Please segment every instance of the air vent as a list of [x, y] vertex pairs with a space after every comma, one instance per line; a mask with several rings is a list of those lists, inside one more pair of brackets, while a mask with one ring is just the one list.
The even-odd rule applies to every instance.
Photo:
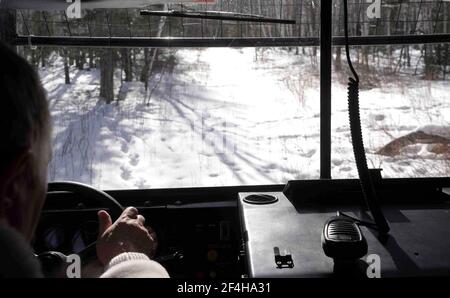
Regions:
[[250, 204], [256, 204], [260, 205], [265, 204], [270, 204], [274, 203], [278, 201], [278, 199], [277, 197], [273, 195], [263, 194], [253, 194], [244, 198], [243, 201]]

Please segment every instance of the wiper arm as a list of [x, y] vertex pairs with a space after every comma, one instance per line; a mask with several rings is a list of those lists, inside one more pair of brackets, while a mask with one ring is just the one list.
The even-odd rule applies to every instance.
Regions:
[[161, 11], [141, 10], [139, 15], [145, 15], [167, 17], [195, 18], [203, 19], [220, 20], [229, 20], [233, 21], [254, 22], [266, 23], [289, 24], [296, 24], [296, 20], [288, 19], [269, 18], [264, 16], [258, 15], [239, 13], [233, 12], [211, 11], [189, 11], [169, 10]]

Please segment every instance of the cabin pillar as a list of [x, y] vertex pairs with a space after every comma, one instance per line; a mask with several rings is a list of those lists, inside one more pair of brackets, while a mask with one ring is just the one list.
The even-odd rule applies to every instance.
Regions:
[[320, 179], [331, 179], [331, 101], [332, 57], [332, 0], [321, 0], [321, 21], [320, 44]]

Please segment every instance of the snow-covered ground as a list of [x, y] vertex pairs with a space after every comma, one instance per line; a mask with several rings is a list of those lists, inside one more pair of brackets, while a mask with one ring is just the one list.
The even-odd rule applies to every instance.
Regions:
[[[54, 124], [54, 154], [49, 173], [50, 180], [76, 180], [106, 189], [182, 187], [284, 183], [292, 179], [313, 179], [319, 177], [319, 91], [318, 66], [311, 64], [310, 58], [280, 49], [261, 50], [249, 49], [212, 48], [200, 50], [187, 49], [174, 51], [176, 66], [165, 70], [151, 97], [140, 82], [126, 83], [121, 89], [121, 101], [108, 105], [99, 100], [99, 74], [97, 70], [85, 71], [71, 70], [72, 85], [65, 85], [63, 67], [59, 58], [51, 66], [39, 71], [48, 93]], [[405, 177], [448, 176], [450, 172], [449, 155], [430, 153], [430, 145], [417, 144], [405, 147], [400, 155], [391, 157], [378, 155], [376, 151], [394, 139], [424, 128], [448, 137], [450, 122], [450, 81], [426, 81], [406, 76], [386, 78], [378, 88], [361, 91], [361, 114], [370, 167], [383, 167], [383, 177]], [[349, 133], [345, 83], [333, 83], [332, 158], [332, 178], [357, 177]]]

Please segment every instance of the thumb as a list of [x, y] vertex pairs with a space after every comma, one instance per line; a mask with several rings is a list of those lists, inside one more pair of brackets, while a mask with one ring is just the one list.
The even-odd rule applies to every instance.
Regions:
[[99, 226], [99, 237], [104, 234], [105, 231], [112, 225], [112, 221], [110, 216], [107, 211], [102, 210], [98, 212]]

